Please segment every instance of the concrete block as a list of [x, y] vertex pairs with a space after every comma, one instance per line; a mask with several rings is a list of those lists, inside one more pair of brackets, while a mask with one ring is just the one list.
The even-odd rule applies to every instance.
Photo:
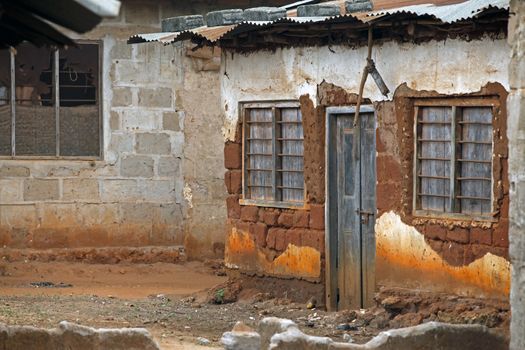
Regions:
[[128, 152], [132, 152], [134, 148], [134, 141], [133, 134], [127, 133], [111, 133], [111, 140], [109, 146], [109, 150], [112, 150], [118, 153]]
[[171, 154], [171, 146], [170, 135], [163, 133], [137, 133], [135, 139], [136, 137], [136, 149], [137, 153], [142, 154]]
[[276, 20], [280, 18], [286, 17], [286, 11], [284, 8], [276, 7], [258, 7], [254, 8], [244, 9], [244, 19], [247, 21], [271, 21]]
[[143, 199], [147, 201], [158, 202], [176, 202], [175, 185], [175, 181], [169, 180], [145, 180], [140, 182], [139, 187]]
[[351, 0], [345, 2], [345, 6], [347, 13], [362, 12], [370, 11], [373, 9], [373, 5], [371, 1], [369, 0]]
[[244, 21], [243, 13], [243, 9], [227, 9], [229, 10], [214, 11], [207, 13], [206, 18], [207, 26], [210, 27], [235, 24]]
[[151, 225], [153, 223], [154, 211], [155, 203], [142, 202], [140, 203], [121, 203], [120, 207], [121, 209], [120, 211], [121, 223], [140, 223], [147, 224]]
[[131, 155], [124, 157], [121, 161], [121, 175], [125, 177], [153, 177], [154, 171], [154, 162], [153, 158], [146, 156], [142, 156]]
[[340, 15], [340, 9], [339, 5], [335, 4], [316, 4], [312, 5], [302, 5], [297, 8], [297, 17], [322, 17], [335, 16]]
[[182, 205], [175, 203], [162, 203], [162, 204], [155, 206], [154, 221], [155, 224], [168, 225], [183, 225], [183, 220]]
[[131, 57], [131, 51], [132, 45], [128, 45], [126, 41], [127, 40], [116, 40], [110, 52], [110, 57], [113, 59], [130, 59]]
[[122, 129], [125, 130], [152, 130], [157, 129], [160, 125], [160, 114], [156, 112], [143, 109], [127, 109], [122, 111], [121, 117]]
[[110, 118], [109, 123], [111, 131], [112, 130], [118, 130], [121, 128], [120, 123], [120, 116], [118, 112], [116, 111], [111, 111], [110, 114]]
[[63, 179], [63, 200], [97, 200], [100, 198], [99, 191], [99, 185], [97, 179], [88, 179], [75, 178], [71, 179]]
[[26, 167], [20, 166], [4, 166], [0, 167], [0, 176], [1, 178], [6, 177], [28, 177], [30, 174], [30, 169]]
[[22, 179], [0, 179], [0, 203], [4, 204], [13, 202], [22, 201], [22, 196], [21, 185]]
[[138, 186], [137, 181], [132, 179], [108, 179], [102, 181], [101, 195], [101, 199], [105, 202], [126, 201], [130, 201], [142, 199], [141, 193]]
[[59, 179], [26, 179], [24, 182], [24, 200], [29, 201], [52, 200], [58, 200], [60, 196], [59, 189]]
[[3, 206], [0, 211], [0, 225], [4, 227], [8, 227], [11, 229], [15, 229], [22, 228], [27, 230], [32, 228], [36, 226], [38, 221], [37, 216], [37, 210], [35, 204], [23, 205], [19, 205]]
[[120, 222], [119, 204], [107, 203], [80, 203], [76, 205], [76, 212], [78, 219], [82, 226], [87, 226], [85, 227], [101, 225], [107, 226], [117, 224]]
[[161, 23], [161, 28], [162, 32], [178, 32], [195, 28], [202, 26], [204, 26], [204, 19], [202, 15], [190, 15], [188, 16], [180, 16], [168, 18], [163, 19]]
[[138, 102], [139, 106], [153, 107], [160, 108], [168, 108], [172, 106], [172, 89], [164, 87], [160, 88], [149, 89], [151, 88], [143, 88], [139, 89], [138, 96]]
[[114, 87], [112, 90], [113, 94], [112, 101], [112, 106], [116, 107], [129, 106], [132, 104], [132, 93], [130, 88], [126, 87], [117, 87], [119, 88]]
[[163, 115], [163, 129], [166, 130], [177, 131], [181, 131], [180, 119], [180, 115], [184, 113], [182, 112], [164, 112]]
[[169, 157], [163, 157], [159, 158], [158, 165], [158, 170], [157, 172], [158, 176], [164, 176], [176, 178], [181, 176], [180, 165], [182, 159], [171, 156]]

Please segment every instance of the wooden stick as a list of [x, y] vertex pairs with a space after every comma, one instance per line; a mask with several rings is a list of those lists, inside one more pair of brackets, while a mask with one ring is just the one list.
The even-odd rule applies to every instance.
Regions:
[[369, 27], [368, 32], [368, 45], [367, 64], [364, 69], [360, 84], [359, 91], [354, 118], [353, 126], [356, 127], [358, 121], [361, 103], [362, 101], [364, 86], [366, 82], [369, 71], [369, 65], [371, 60], [373, 41], [372, 31], [372, 27]]

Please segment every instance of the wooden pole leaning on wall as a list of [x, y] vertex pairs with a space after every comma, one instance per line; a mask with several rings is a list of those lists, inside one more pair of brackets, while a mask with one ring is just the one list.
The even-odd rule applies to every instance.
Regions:
[[367, 63], [363, 71], [363, 72], [359, 88], [359, 94], [357, 100], [353, 126], [356, 127], [359, 119], [360, 107], [362, 102], [365, 83], [369, 74], [372, 76], [377, 86], [381, 92], [384, 96], [388, 96], [389, 90], [375, 66], [375, 63], [371, 57], [372, 53], [373, 41], [372, 27], [370, 26], [368, 30], [368, 44]]
[[373, 41], [372, 29], [371, 25], [368, 29], [368, 45], [367, 64], [364, 68], [359, 88], [359, 92], [357, 101], [356, 106], [353, 125], [356, 127], [358, 122], [360, 109], [361, 104], [363, 95], [364, 88], [367, 78], [369, 71], [369, 63], [371, 60]]

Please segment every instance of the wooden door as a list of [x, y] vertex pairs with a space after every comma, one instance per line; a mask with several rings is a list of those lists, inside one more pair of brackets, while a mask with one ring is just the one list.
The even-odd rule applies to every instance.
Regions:
[[362, 308], [372, 305], [375, 286], [375, 233], [374, 229], [376, 209], [375, 199], [376, 177], [375, 116], [372, 107], [364, 106], [357, 127], [353, 126], [354, 116], [350, 108], [330, 108], [328, 112], [327, 135], [328, 174], [327, 199], [327, 275], [327, 305], [332, 309]]

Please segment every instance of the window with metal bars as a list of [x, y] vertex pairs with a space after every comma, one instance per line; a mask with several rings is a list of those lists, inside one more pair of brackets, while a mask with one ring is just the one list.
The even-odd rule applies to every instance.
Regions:
[[37, 47], [29, 43], [23, 43], [16, 47], [0, 50], [0, 157], [52, 159], [60, 158], [89, 159], [96, 159], [100, 157], [101, 127], [99, 76], [100, 51], [98, 42], [81, 42], [77, 47], [55, 50], [44, 47]]
[[303, 205], [304, 199], [304, 156], [302, 116], [298, 104], [291, 102], [282, 102], [280, 103], [247, 103], [242, 106], [243, 124], [243, 199], [248, 203], [264, 205]]
[[492, 166], [493, 133], [492, 120], [494, 111], [490, 101], [478, 100], [458, 100], [453, 101], [440, 101], [416, 103], [415, 110], [414, 196], [414, 207], [417, 213], [424, 214], [447, 213], [463, 214], [467, 216], [485, 218], [490, 217], [492, 210], [493, 171]]

